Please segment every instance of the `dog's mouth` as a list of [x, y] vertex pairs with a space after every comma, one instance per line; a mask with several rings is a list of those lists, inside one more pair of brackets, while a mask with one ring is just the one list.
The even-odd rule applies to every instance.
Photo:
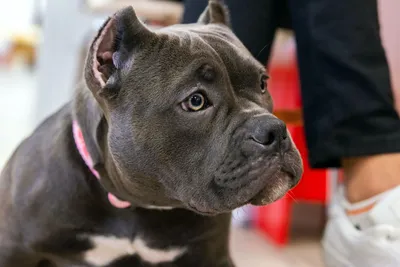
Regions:
[[297, 184], [297, 180], [294, 174], [281, 169], [274, 174], [269, 180], [266, 186], [261, 189], [255, 196], [250, 199], [249, 203], [245, 204], [251, 204], [256, 206], [260, 206], [269, 204], [276, 201], [285, 196], [287, 192]]
[[212, 211], [212, 210], [207, 211], [203, 210], [199, 210], [201, 209], [192, 204], [188, 204], [190, 210], [191, 210], [201, 215], [207, 216], [211, 216], [221, 213], [215, 210]]
[[264, 182], [256, 191], [257, 193], [252, 196], [247, 204], [250, 204], [258, 206], [266, 205], [276, 201], [280, 199], [285, 196], [287, 192], [298, 184], [302, 175], [303, 171], [302, 163], [301, 158], [297, 150], [293, 149], [286, 153], [279, 156], [277, 161], [274, 162], [275, 168], [273, 172], [268, 172], [270, 171], [264, 169], [264, 173], [256, 178]]
[[[297, 162], [297, 158], [289, 154], [290, 158], [285, 160], [285, 157], [274, 157], [267, 160], [259, 161], [249, 170], [245, 170], [237, 179], [244, 180], [237, 183], [238, 187], [223, 187], [219, 186], [211, 192], [213, 193], [208, 192], [208, 197], [200, 194], [187, 204], [187, 208], [199, 214], [207, 216], [230, 212], [235, 209], [248, 204], [259, 206], [269, 204], [285, 196], [288, 191], [296, 185], [300, 179], [302, 173], [301, 160], [298, 163], [291, 166], [287, 163], [293, 163], [293, 159]], [[237, 172], [233, 172], [232, 175], [237, 175]]]
[[[213, 205], [195, 205], [198, 203], [187, 203], [189, 209], [201, 215], [206, 216], [212, 216], [224, 213], [230, 212], [235, 209], [245, 205], [250, 204], [256, 206], [261, 206], [269, 204], [276, 201], [285, 196], [286, 193], [297, 183], [293, 182], [296, 180], [292, 174], [285, 171], [280, 170], [268, 178], [268, 183], [260, 189], [254, 194], [246, 194], [247, 196], [246, 200], [243, 201], [242, 198], [238, 201], [237, 195], [241, 195], [241, 192], [246, 192], [253, 191], [252, 188], [250, 190], [245, 187], [237, 190], [237, 193], [232, 192], [233, 200], [225, 199], [224, 203], [225, 202], [229, 202], [231, 203], [221, 205], [224, 207], [220, 207]], [[258, 178], [262, 180], [266, 178]]]

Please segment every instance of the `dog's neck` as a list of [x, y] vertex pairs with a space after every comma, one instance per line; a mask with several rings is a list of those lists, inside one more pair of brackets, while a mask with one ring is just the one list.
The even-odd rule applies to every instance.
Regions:
[[[73, 136], [76, 146], [82, 158], [94, 176], [100, 181], [101, 177], [99, 173], [94, 169], [93, 161], [87, 149], [85, 141], [83, 137], [82, 131], [78, 121], [77, 120], [73, 120], [72, 124], [72, 128]], [[127, 208], [131, 206], [131, 203], [119, 199], [114, 195], [112, 193], [108, 193], [108, 198], [110, 202], [114, 207], [119, 208]]]
[[[115, 191], [111, 178], [116, 179], [119, 174], [117, 168], [110, 159], [111, 158], [107, 153], [107, 147], [105, 138], [108, 128], [106, 120], [102, 110], [98, 103], [89, 90], [83, 85], [78, 87], [73, 105], [72, 126], [73, 137], [77, 148], [82, 158], [92, 173], [99, 181], [108, 192], [108, 198], [111, 204], [117, 208], [126, 208], [131, 206], [131, 203], [122, 200], [111, 192]], [[173, 207], [165, 206], [141, 205], [141, 208], [161, 210], [169, 210]]]

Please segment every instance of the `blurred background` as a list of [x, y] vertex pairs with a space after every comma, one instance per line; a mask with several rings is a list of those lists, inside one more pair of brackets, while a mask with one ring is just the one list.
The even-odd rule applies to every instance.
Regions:
[[[179, 23], [183, 10], [181, 2], [164, 0], [25, 0], [0, 0], [0, 166], [0, 170], [18, 143], [34, 129], [38, 123], [68, 100], [73, 93], [74, 85], [80, 78], [80, 72], [88, 43], [95, 32], [106, 16], [127, 5], [132, 5], [140, 17], [151, 27], [158, 27]], [[234, 257], [239, 266], [322, 266], [319, 241], [325, 220], [326, 207], [329, 202], [330, 194], [341, 175], [340, 170], [310, 170], [307, 165], [307, 152], [305, 147], [301, 116], [301, 103], [296, 62], [296, 50], [292, 32], [280, 30], [277, 34], [271, 59], [267, 66], [272, 77], [269, 87], [275, 102], [277, 116], [286, 121], [305, 162], [305, 173], [302, 183], [280, 201], [263, 208], [246, 207], [235, 211], [233, 218], [234, 230], [232, 240]], [[397, 17], [400, 6], [400, 0], [379, 0], [380, 16], [383, 40], [391, 68], [393, 86], [396, 99], [400, 99], [400, 21]]]

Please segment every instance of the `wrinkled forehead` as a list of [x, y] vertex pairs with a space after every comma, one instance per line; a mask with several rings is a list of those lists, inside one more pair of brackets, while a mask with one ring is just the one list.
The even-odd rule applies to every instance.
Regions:
[[224, 26], [214, 25], [202, 25], [193, 24], [189, 25], [177, 25], [160, 30], [159, 33], [165, 36], [171, 50], [176, 50], [167, 52], [170, 59], [172, 54], [177, 53], [181, 61], [187, 63], [192, 62], [197, 60], [202, 61], [212, 61], [211, 63], [216, 64], [221, 67], [222, 65], [228, 72], [247, 71], [258, 71], [264, 67], [257, 61], [240, 41], [232, 32], [231, 30]]

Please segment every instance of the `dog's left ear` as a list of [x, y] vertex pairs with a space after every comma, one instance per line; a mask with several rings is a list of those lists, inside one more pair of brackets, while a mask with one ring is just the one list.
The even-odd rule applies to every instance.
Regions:
[[204, 24], [208, 24], [213, 23], [223, 24], [230, 27], [230, 18], [228, 9], [223, 2], [223, 0], [209, 0], [208, 6], [206, 8], [200, 16], [198, 20], [198, 23]]
[[85, 70], [85, 80], [88, 87], [99, 102], [103, 102], [104, 98], [111, 98], [117, 95], [120, 83], [121, 73], [128, 69], [134, 60], [135, 53], [148, 47], [157, 37], [155, 33], [151, 31], [140, 21], [132, 7], [128, 7], [119, 11], [106, 20], [91, 44], [86, 61]]

